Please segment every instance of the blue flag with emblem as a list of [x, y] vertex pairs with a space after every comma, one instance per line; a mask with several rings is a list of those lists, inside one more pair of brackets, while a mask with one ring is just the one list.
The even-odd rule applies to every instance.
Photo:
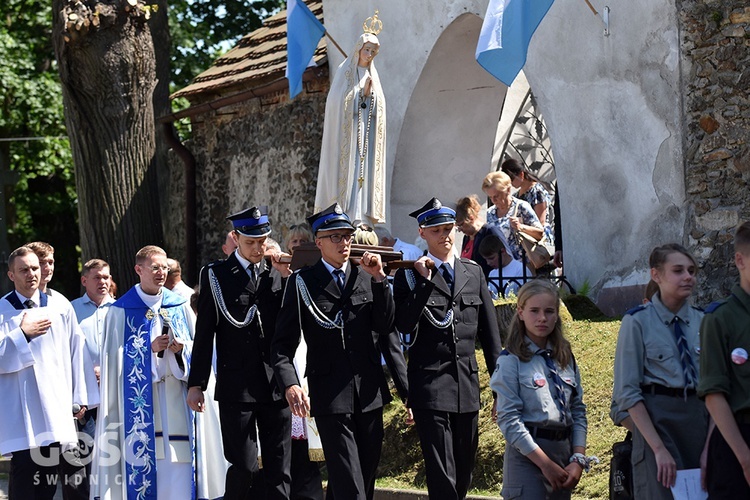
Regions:
[[287, 0], [287, 65], [285, 75], [289, 82], [290, 100], [302, 91], [302, 77], [305, 70], [310, 64], [318, 44], [325, 33], [325, 28], [302, 0]]
[[552, 4], [554, 0], [491, 0], [484, 19], [476, 50], [476, 60], [484, 69], [509, 87], [525, 64], [527, 56], [528, 47], [533, 34]]

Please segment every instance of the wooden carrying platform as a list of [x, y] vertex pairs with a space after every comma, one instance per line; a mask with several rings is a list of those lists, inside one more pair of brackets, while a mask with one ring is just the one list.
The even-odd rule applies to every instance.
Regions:
[[[392, 247], [351, 244], [350, 262], [358, 266], [361, 258], [365, 251], [379, 254], [384, 264], [386, 273], [389, 274], [399, 268], [406, 267], [413, 267], [414, 261], [406, 261], [402, 260], [402, 253], [394, 251]], [[313, 241], [308, 243], [304, 243], [294, 249], [291, 260], [283, 259], [282, 262], [291, 262], [290, 266], [292, 270], [296, 270], [306, 266], [314, 265], [321, 257], [321, 253]]]

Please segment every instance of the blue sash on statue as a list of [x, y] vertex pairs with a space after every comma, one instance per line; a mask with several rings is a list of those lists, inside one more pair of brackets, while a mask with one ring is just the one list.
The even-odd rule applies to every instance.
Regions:
[[[125, 323], [123, 361], [124, 441], [123, 452], [126, 462], [127, 500], [157, 500], [155, 437], [153, 415], [152, 362], [150, 334], [156, 315], [142, 302], [134, 286], [113, 305], [125, 309]], [[183, 307], [177, 307], [185, 303], [185, 299], [166, 289], [162, 289], [163, 297], [159, 313], [171, 326], [175, 336], [182, 339], [190, 339]]]

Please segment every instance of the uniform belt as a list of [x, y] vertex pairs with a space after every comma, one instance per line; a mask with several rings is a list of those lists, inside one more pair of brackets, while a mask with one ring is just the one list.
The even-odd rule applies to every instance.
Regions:
[[738, 424], [750, 424], [750, 410], [742, 410], [735, 413], [735, 418]]
[[641, 388], [642, 392], [647, 394], [669, 396], [675, 397], [692, 396], [696, 394], [696, 390], [688, 388], [685, 392], [685, 388], [672, 388], [668, 387], [658, 384], [651, 384], [647, 385], [642, 385]]
[[534, 439], [539, 438], [554, 441], [564, 441], [570, 438], [572, 431], [572, 427], [569, 427], [561, 429], [552, 429], [539, 427], [530, 425], [525, 425]]

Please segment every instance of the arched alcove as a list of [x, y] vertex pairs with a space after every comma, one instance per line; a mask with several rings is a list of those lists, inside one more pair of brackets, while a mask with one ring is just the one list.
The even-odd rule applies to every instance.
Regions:
[[491, 76], [475, 62], [475, 49], [482, 23], [481, 17], [467, 13], [456, 18], [443, 32], [433, 47], [411, 95], [399, 137], [391, 179], [390, 200], [390, 219], [393, 233], [407, 241], [413, 241], [417, 234], [415, 221], [407, 216], [435, 195], [445, 203], [454, 203], [459, 197], [473, 193], [480, 194], [481, 180], [491, 168], [491, 160], [498, 121], [507, 87]]

